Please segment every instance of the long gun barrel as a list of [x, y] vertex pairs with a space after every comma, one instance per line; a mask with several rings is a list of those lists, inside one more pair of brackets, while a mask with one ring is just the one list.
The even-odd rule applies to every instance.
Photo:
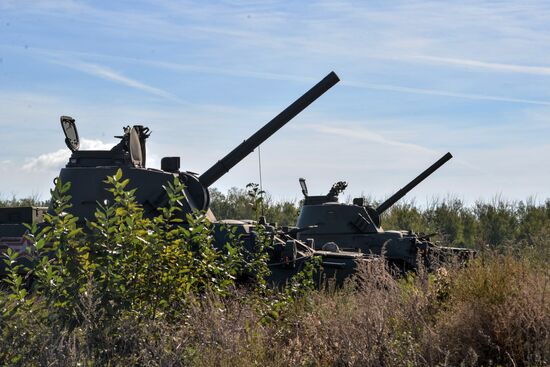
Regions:
[[223, 158], [216, 163], [199, 177], [200, 182], [206, 187], [210, 186], [237, 164], [256, 148], [313, 102], [327, 91], [340, 80], [335, 72], [331, 72], [318, 83], [259, 130], [239, 145]]
[[385, 211], [392, 206], [399, 200], [426, 178], [438, 169], [449, 160], [452, 158], [451, 153], [447, 153], [441, 158], [418, 176], [414, 179], [408, 184], [393, 195], [376, 208], [376, 212], [380, 215]]

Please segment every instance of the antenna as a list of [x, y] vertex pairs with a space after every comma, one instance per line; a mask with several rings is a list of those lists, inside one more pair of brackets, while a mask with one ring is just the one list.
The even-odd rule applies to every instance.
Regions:
[[[258, 160], [259, 174], [259, 178], [260, 192], [263, 192], [262, 174], [261, 155], [261, 145], [259, 145], [258, 148]], [[264, 204], [263, 199], [262, 197], [261, 206], [261, 211], [263, 217], [264, 215]]]

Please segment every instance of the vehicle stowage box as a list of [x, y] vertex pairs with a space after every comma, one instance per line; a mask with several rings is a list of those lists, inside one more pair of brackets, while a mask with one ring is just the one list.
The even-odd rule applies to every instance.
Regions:
[[43, 215], [47, 210], [47, 208], [39, 207], [13, 207], [11, 208], [0, 208], [0, 224], [16, 224], [27, 223], [29, 224], [43, 222]]

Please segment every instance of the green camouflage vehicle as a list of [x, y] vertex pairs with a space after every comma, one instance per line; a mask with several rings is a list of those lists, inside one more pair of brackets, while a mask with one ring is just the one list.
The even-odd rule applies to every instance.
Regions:
[[449, 247], [440, 246], [430, 240], [430, 235], [418, 234], [408, 230], [384, 230], [381, 225], [381, 215], [422, 181], [453, 157], [448, 153], [391, 197], [375, 208], [367, 204], [364, 198], [354, 198], [352, 204], [339, 203], [338, 196], [347, 188], [347, 182], [341, 182], [335, 183], [327, 195], [315, 196], [309, 196], [305, 180], [301, 177], [300, 182], [304, 198], [297, 224], [300, 230], [297, 235], [297, 239], [303, 240], [312, 239], [317, 249], [324, 249], [354, 251], [377, 255], [383, 255], [390, 265], [402, 271], [417, 270], [421, 264], [429, 269], [433, 269], [442, 263], [455, 260], [463, 261], [475, 255], [475, 251], [463, 248]]
[[[337, 75], [332, 72], [269, 122], [201, 175], [180, 170], [180, 157], [164, 157], [161, 161], [161, 169], [146, 168], [146, 141], [150, 135], [150, 129], [141, 125], [126, 127], [119, 143], [109, 150], [81, 150], [75, 120], [67, 116], [61, 116], [61, 123], [65, 136], [65, 141], [72, 154], [59, 176], [62, 182], [71, 182], [70, 194], [72, 206], [69, 210], [84, 225], [86, 219], [93, 219], [98, 204], [109, 200], [111, 194], [106, 191], [105, 177], [114, 175], [120, 169], [124, 177], [130, 180], [127, 190], [136, 189], [135, 197], [144, 210], [144, 216], [151, 218], [159, 214], [158, 209], [168, 204], [168, 196], [164, 187], [176, 177], [185, 184], [183, 208], [180, 214], [185, 223], [186, 213], [205, 212], [214, 227], [215, 245], [221, 249], [227, 241], [229, 228], [234, 228], [248, 250], [253, 252], [256, 247], [258, 223], [238, 220], [218, 221], [210, 209], [210, 194], [208, 188], [273, 134], [339, 81]], [[275, 227], [265, 226], [271, 240], [269, 265], [271, 269], [270, 283], [281, 284], [303, 268], [304, 264], [317, 256], [322, 258], [323, 268], [326, 276], [335, 277], [339, 283], [353, 273], [357, 263], [373, 261], [361, 253], [353, 252], [315, 251], [310, 242], [304, 242], [292, 237]], [[23, 252], [26, 244], [24, 222], [40, 222], [44, 208], [0, 208], [0, 238], [4, 238], [0, 246], [12, 248]]]

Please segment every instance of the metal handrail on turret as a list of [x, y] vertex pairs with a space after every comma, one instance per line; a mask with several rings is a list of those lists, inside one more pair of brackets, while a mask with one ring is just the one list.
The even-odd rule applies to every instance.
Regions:
[[272, 135], [332, 87], [340, 80], [335, 72], [331, 72], [324, 78], [303, 95], [255, 133], [207, 170], [203, 174], [199, 176], [199, 180], [205, 187], [209, 187]]

